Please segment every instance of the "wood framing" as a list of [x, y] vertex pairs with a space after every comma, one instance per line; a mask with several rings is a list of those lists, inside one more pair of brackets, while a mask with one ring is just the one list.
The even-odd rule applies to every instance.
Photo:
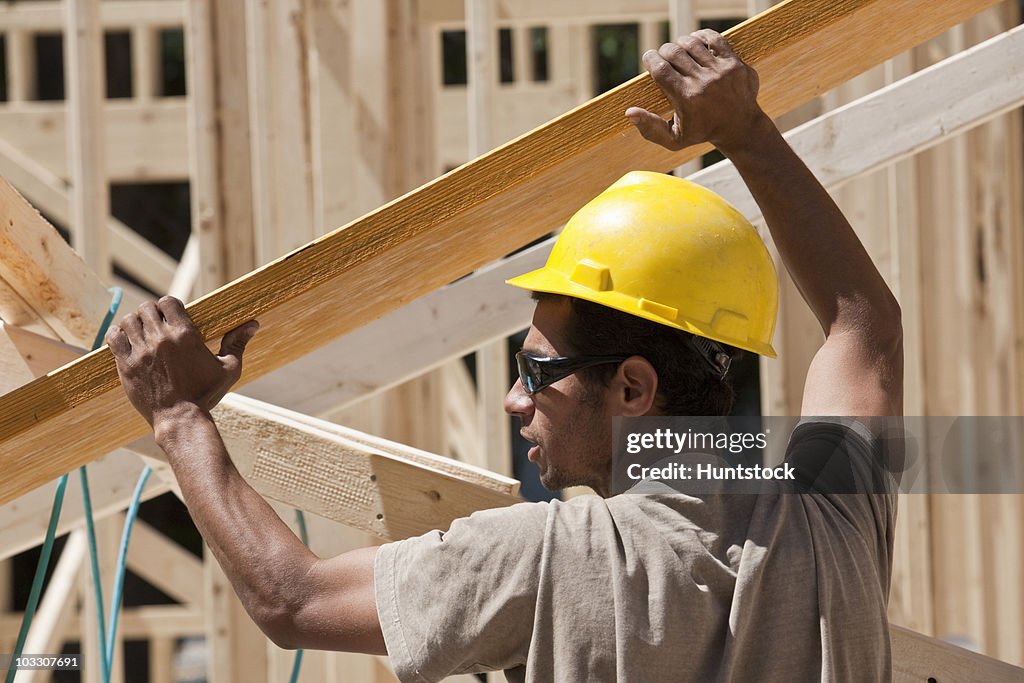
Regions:
[[66, 342], [90, 349], [112, 300], [110, 293], [90, 272], [81, 258], [67, 247], [57, 231], [4, 180], [0, 179], [0, 278]]
[[[75, 227], [71, 217], [71, 200], [64, 182], [57, 175], [4, 140], [0, 138], [0, 174], [37, 208], [59, 223], [74, 231]], [[166, 292], [175, 268], [174, 260], [123, 223], [112, 217], [108, 217], [109, 243], [114, 263], [153, 291]]]
[[[628, 105], [639, 105], [664, 113], [667, 105], [648, 76], [640, 76], [562, 117], [193, 303], [189, 310], [202, 334], [211, 340], [251, 318], [259, 318], [264, 326], [247, 353], [247, 378], [260, 375], [543, 234], [627, 170], [635, 168], [669, 169], [703, 151], [697, 147], [674, 155], [642, 142], [621, 114]], [[729, 36], [738, 52], [761, 72], [762, 105], [772, 114], [780, 113], [993, 4], [994, 0], [907, 1], [896, 4], [875, 0], [791, 0], [730, 31]], [[67, 368], [0, 399], [0, 440], [7, 477], [0, 488], [2, 503], [147, 431], [145, 423], [133, 414], [120, 390], [110, 352], [103, 348]], [[500, 220], [500, 232], [488, 229]]]
[[76, 229], [73, 235], [73, 243], [87, 265], [105, 281], [109, 281], [112, 274], [109, 255], [109, 242], [106, 224], [109, 214], [109, 190], [106, 168], [105, 131], [103, 112], [106, 98], [103, 53], [103, 30], [100, 17], [100, 0], [68, 0], [65, 4], [68, 27], [64, 52], [64, 70], [67, 75], [67, 107], [69, 166], [72, 185], [72, 223]]

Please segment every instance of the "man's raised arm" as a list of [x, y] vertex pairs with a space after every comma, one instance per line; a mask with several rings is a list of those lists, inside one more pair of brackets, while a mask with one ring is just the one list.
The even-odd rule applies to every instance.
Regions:
[[714, 31], [703, 30], [644, 54], [645, 65], [676, 111], [671, 122], [645, 110], [633, 107], [625, 112], [645, 138], [673, 150], [709, 141], [733, 162], [760, 207], [787, 270], [823, 328], [827, 339], [812, 361], [807, 377], [802, 407], [803, 415], [873, 416], [902, 414], [902, 331], [899, 306], [842, 212], [757, 104], [758, 75], [737, 56], [724, 38]]

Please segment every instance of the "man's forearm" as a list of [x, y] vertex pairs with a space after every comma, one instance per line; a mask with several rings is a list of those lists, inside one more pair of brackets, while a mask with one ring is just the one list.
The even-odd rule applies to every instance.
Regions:
[[770, 119], [764, 117], [753, 126], [743, 140], [720, 149], [735, 165], [762, 211], [784, 264], [827, 335], [843, 329], [854, 329], [876, 335], [883, 340], [899, 317], [898, 305], [852, 228], [832, 199], [783, 138]]
[[185, 406], [176, 414], [164, 417], [154, 424], [157, 442], [167, 454], [192, 517], [252, 618], [273, 638], [276, 627], [287, 628], [288, 617], [294, 612], [291, 602], [299, 599], [301, 581], [317, 558], [300, 542], [262, 497], [245, 482], [229, 458], [224, 443], [209, 413], [192, 406]]

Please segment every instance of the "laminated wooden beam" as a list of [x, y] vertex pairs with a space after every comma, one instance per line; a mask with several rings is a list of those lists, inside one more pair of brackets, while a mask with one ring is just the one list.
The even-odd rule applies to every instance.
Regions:
[[[508, 335], [527, 326], [534, 306], [524, 292], [504, 285], [505, 280], [542, 266], [554, 242], [553, 237], [419, 299], [245, 386], [244, 394], [302, 412], [321, 415], [459, 357], [488, 340]], [[917, 153], [1024, 103], [1024, 73], [1016, 66], [1024, 62], [1024, 28], [1018, 27], [786, 133], [786, 138], [817, 177], [830, 190], [865, 173]], [[688, 178], [724, 196], [753, 222], [759, 221], [760, 211], [731, 163], [722, 161]], [[386, 363], [368, 363], [364, 360], [374, 354], [390, 360]]]
[[[704, 145], [673, 154], [641, 140], [622, 113], [633, 104], [666, 114], [670, 108], [649, 77], [644, 74], [508, 144], [193, 303], [189, 310], [204, 338], [213, 339], [254, 317], [264, 325], [247, 352], [245, 380], [267, 373], [325, 343], [540, 236], [566, 220], [580, 206], [630, 169], [670, 170], [706, 150]], [[762, 87], [761, 105], [772, 115], [780, 114], [991, 5], [997, 0], [790, 0], [731, 30], [728, 36], [739, 54], [759, 70]], [[0, 487], [0, 504], [145, 432], [148, 426], [132, 411], [119, 387], [110, 351], [101, 349], [67, 368], [0, 399], [0, 462], [6, 475]]]

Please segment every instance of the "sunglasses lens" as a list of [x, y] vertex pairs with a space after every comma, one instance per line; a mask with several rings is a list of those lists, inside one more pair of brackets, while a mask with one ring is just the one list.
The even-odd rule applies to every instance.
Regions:
[[525, 391], [531, 395], [541, 388], [541, 369], [538, 363], [527, 357], [521, 352], [516, 354], [517, 365], [520, 379]]

